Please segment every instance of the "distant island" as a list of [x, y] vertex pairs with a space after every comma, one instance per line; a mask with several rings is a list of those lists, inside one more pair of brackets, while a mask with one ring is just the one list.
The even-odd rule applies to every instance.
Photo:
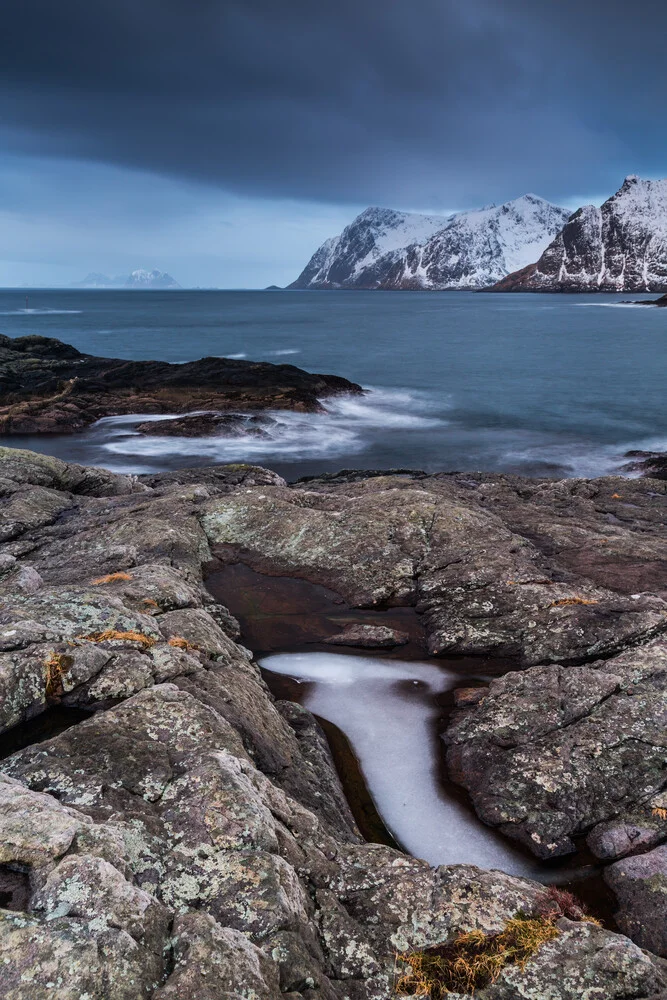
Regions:
[[90, 272], [82, 281], [73, 283], [72, 287], [83, 288], [112, 288], [135, 289], [178, 289], [182, 287], [170, 274], [156, 269], [149, 270], [143, 269], [136, 269], [128, 275], [110, 276], [95, 272]]

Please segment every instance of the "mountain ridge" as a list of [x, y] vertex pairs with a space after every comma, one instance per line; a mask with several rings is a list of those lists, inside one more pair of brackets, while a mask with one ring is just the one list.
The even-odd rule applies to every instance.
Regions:
[[85, 288], [148, 288], [177, 289], [182, 287], [171, 275], [156, 268], [149, 270], [139, 268], [126, 275], [108, 276], [98, 272], [90, 272], [82, 281], [73, 283], [72, 287]]
[[422, 290], [473, 289], [488, 287], [510, 272], [536, 258], [567, 221], [569, 212], [534, 195], [528, 194], [504, 204], [445, 216], [429, 216], [378, 208], [368, 208], [354, 219], [339, 235], [324, 242], [313, 255], [299, 277], [288, 287], [294, 289], [399, 289]]
[[578, 209], [536, 261], [508, 275], [493, 286], [492, 291], [613, 292], [667, 292], [667, 180], [644, 180], [635, 175], [628, 175], [617, 192], [600, 206], [586, 205]]

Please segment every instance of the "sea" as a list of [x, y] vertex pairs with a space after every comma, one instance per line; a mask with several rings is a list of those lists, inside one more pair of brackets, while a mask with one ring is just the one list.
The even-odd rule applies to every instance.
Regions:
[[58, 338], [90, 354], [130, 359], [159, 359], [179, 364], [206, 356], [247, 358], [343, 376], [367, 388], [365, 396], [324, 399], [321, 414], [276, 413], [267, 438], [168, 438], [137, 433], [133, 426], [146, 416], [109, 417], [77, 435], [13, 436], [0, 439], [2, 444], [36, 450], [72, 461], [135, 473], [227, 462], [249, 462], [269, 467], [289, 479], [346, 469], [509, 472], [534, 477], [598, 476], [623, 470], [627, 450], [667, 450], [667, 310], [624, 304], [623, 299], [652, 296], [396, 292], [28, 290], [0, 289], [0, 332], [12, 338], [33, 333]]

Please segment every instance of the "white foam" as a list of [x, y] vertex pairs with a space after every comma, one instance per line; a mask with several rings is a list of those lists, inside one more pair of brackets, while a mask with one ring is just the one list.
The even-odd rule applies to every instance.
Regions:
[[19, 309], [0, 312], [1, 316], [26, 316], [33, 317], [43, 315], [69, 315], [82, 313], [82, 310], [74, 309], [56, 309], [42, 308], [40, 309], [32, 308]]
[[[443, 423], [441, 419], [417, 412], [420, 408], [428, 412], [430, 404], [427, 398], [403, 391], [374, 390], [362, 397], [338, 396], [322, 400], [324, 412], [307, 414], [288, 411], [270, 411], [266, 414], [276, 422], [263, 428], [265, 437], [246, 436], [240, 437], [218, 435], [194, 438], [165, 437], [133, 433], [128, 425], [162, 417], [139, 415], [106, 418], [96, 424], [94, 428], [105, 427], [112, 432], [102, 446], [110, 453], [158, 462], [169, 456], [197, 456], [207, 462], [264, 461], [279, 458], [286, 460], [299, 460], [315, 458], [331, 458], [363, 452], [373, 434], [386, 429], [411, 431], [435, 427]], [[112, 433], [115, 426], [123, 429], [124, 434]]]
[[301, 353], [301, 349], [293, 348], [289, 348], [285, 349], [281, 349], [273, 350], [266, 352], [269, 356], [281, 356], [292, 355]]
[[500, 869], [509, 873], [535, 877], [542, 874], [537, 865], [476, 818], [471, 809], [449, 797], [439, 782], [441, 745], [434, 728], [438, 713], [433, 695], [462, 684], [461, 676], [446, 670], [434, 662], [409, 662], [370, 656], [314, 652], [270, 655], [260, 661], [265, 669], [313, 683], [304, 693], [303, 704], [314, 713], [332, 722], [346, 734], [358, 759], [370, 793], [386, 826], [408, 852], [434, 865], [464, 863]]
[[239, 352], [237, 353], [230, 354], [219, 356], [215, 357], [234, 359], [243, 359], [247, 357], [247, 352]]

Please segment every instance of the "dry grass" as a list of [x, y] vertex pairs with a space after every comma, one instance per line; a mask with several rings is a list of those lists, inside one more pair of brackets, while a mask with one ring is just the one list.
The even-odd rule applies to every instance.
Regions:
[[575, 596], [575, 597], [562, 598], [551, 603], [548, 607], [558, 607], [578, 605], [595, 605], [599, 603], [599, 601], [594, 599], [587, 599]]
[[153, 646], [157, 641], [156, 639], [145, 635], [137, 631], [120, 631], [111, 629], [99, 633], [95, 633], [85, 636], [77, 637], [85, 640], [97, 643], [116, 640], [137, 642], [141, 644], [146, 648]]
[[574, 921], [587, 922], [601, 927], [600, 921], [588, 914], [585, 905], [573, 893], [552, 884], [546, 888], [543, 894], [536, 903], [533, 915], [553, 922], [562, 916]]
[[95, 586], [103, 585], [116, 582], [133, 580], [132, 574], [122, 571], [109, 574], [98, 578], [92, 581], [92, 585]]
[[140, 603], [147, 607], [152, 608], [159, 609], [159, 605], [158, 602], [151, 598], [146, 597], [142, 599]]
[[180, 636], [173, 636], [168, 640], [168, 644], [173, 647], [185, 650], [198, 650], [199, 646]]
[[450, 993], [474, 994], [476, 990], [496, 981], [506, 966], [515, 964], [522, 968], [544, 943], [557, 937], [560, 933], [551, 920], [543, 918], [528, 918], [518, 917], [509, 921], [501, 933], [489, 936], [478, 930], [462, 935], [451, 944], [396, 957], [410, 966], [410, 971], [399, 978], [394, 991], [397, 996], [420, 996], [438, 1000]]
[[652, 816], [656, 817], [662, 820], [667, 820], [667, 808], [656, 807], [652, 809]]
[[45, 662], [45, 692], [47, 699], [58, 697], [63, 694], [63, 678], [69, 669], [72, 662], [71, 658], [62, 653], [58, 653], [54, 651], [49, 656]]

